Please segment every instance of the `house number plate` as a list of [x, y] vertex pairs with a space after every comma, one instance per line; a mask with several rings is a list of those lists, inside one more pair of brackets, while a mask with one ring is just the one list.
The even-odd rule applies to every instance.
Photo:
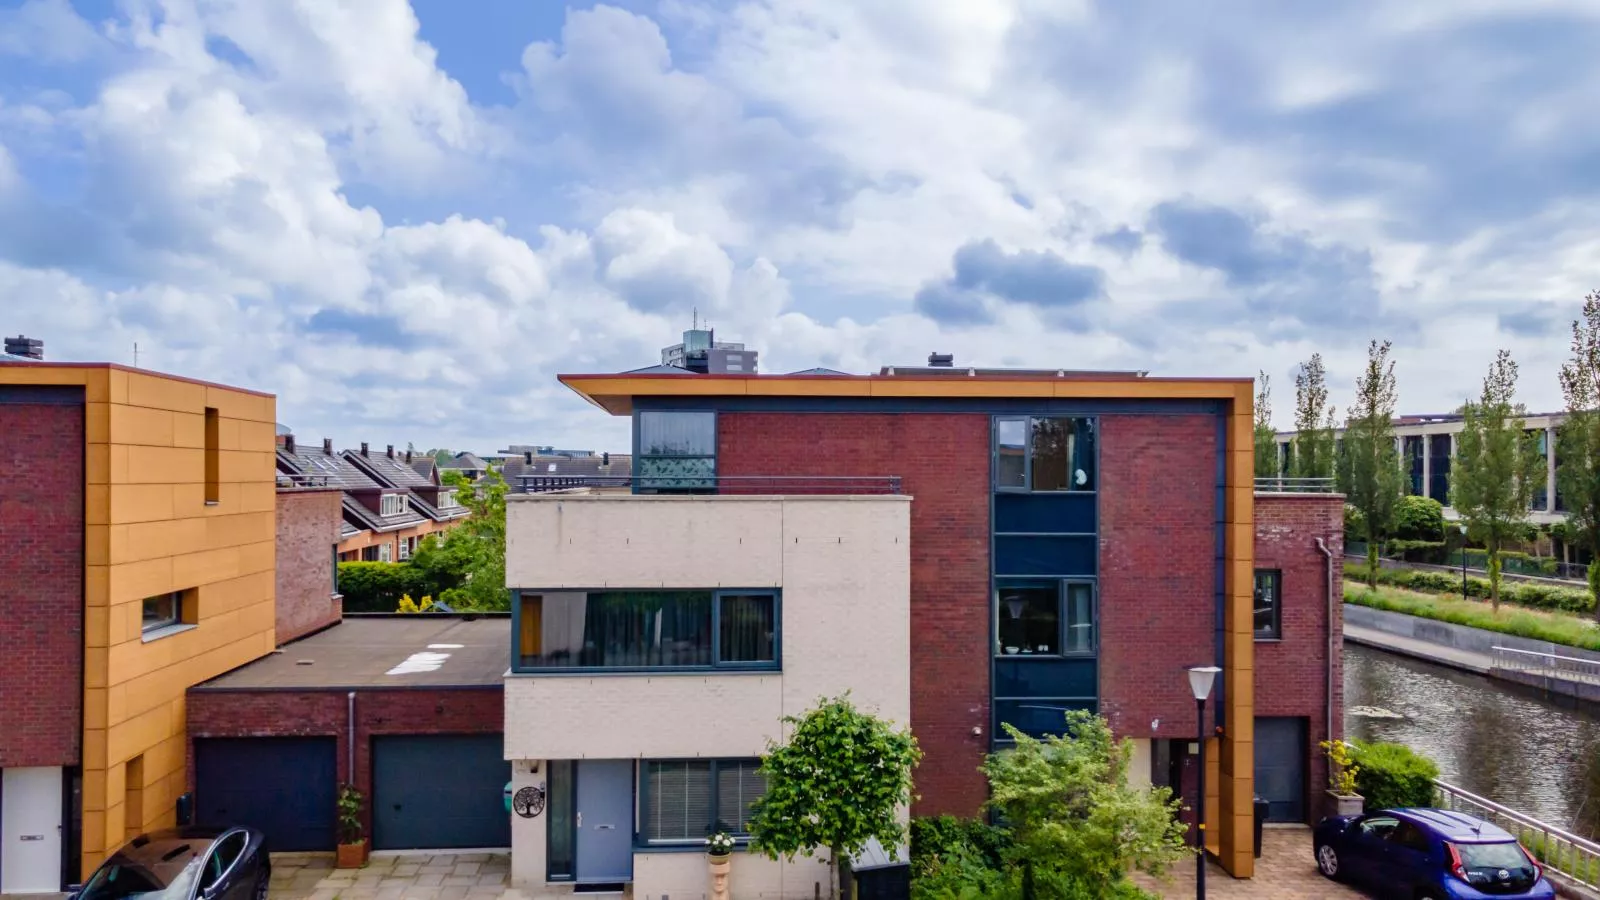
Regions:
[[44, 835], [34, 834], [29, 835], [21, 835], [19, 840], [26, 841], [44, 841]]

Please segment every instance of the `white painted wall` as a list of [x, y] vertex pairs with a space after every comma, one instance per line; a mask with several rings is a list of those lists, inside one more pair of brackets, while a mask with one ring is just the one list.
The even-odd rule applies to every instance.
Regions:
[[[780, 587], [782, 672], [594, 675], [507, 675], [504, 752], [509, 760], [752, 757], [764, 752], [769, 740], [782, 740], [781, 717], [801, 714], [819, 698], [850, 691], [855, 704], [904, 726], [909, 725], [909, 500], [906, 496], [754, 497], [650, 497], [621, 494], [514, 495], [508, 507], [507, 585], [526, 590], [573, 588], [649, 588]], [[635, 896], [697, 897], [709, 890], [702, 854], [640, 853], [635, 855]], [[809, 895], [818, 864], [806, 860], [792, 866], [739, 855], [732, 878], [735, 898]], [[543, 885], [546, 817], [529, 820], [513, 819], [513, 877], [519, 885]], [[517, 765], [518, 784], [544, 780], [547, 766], [535, 777]]]

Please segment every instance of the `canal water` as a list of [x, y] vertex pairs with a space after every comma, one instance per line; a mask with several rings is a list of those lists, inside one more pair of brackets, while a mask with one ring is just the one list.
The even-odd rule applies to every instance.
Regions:
[[1600, 713], [1545, 699], [1536, 691], [1346, 642], [1344, 647], [1345, 731], [1348, 737], [1404, 743], [1434, 759], [1440, 766], [1442, 780], [1587, 837], [1600, 838]]

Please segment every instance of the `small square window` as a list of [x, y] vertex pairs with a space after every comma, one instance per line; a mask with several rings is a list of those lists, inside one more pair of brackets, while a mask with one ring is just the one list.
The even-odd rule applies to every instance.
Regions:
[[183, 618], [182, 599], [182, 592], [170, 592], [143, 599], [142, 608], [142, 631], [147, 632], [179, 624]]
[[1280, 570], [1256, 570], [1254, 574], [1254, 634], [1257, 639], [1278, 639], [1282, 637], [1281, 609], [1282, 591], [1282, 574]]
[[1059, 654], [1061, 650], [1061, 626], [1060, 591], [1056, 584], [1048, 585], [1002, 587], [999, 592], [997, 636], [999, 640], [999, 653], [1006, 655]]

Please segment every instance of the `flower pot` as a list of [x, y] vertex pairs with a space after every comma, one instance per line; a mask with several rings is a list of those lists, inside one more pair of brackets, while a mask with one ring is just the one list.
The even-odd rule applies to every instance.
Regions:
[[364, 840], [353, 844], [341, 844], [337, 845], [336, 862], [336, 868], [360, 868], [366, 864], [368, 856], [368, 845]]
[[1351, 794], [1340, 794], [1333, 791], [1327, 791], [1328, 795], [1333, 801], [1335, 808], [1335, 815], [1342, 816], [1357, 816], [1362, 814], [1364, 810], [1364, 799], [1361, 795]]
[[708, 866], [711, 877], [712, 885], [711, 900], [728, 900], [729, 896], [728, 878], [731, 868], [730, 854], [707, 854]]

